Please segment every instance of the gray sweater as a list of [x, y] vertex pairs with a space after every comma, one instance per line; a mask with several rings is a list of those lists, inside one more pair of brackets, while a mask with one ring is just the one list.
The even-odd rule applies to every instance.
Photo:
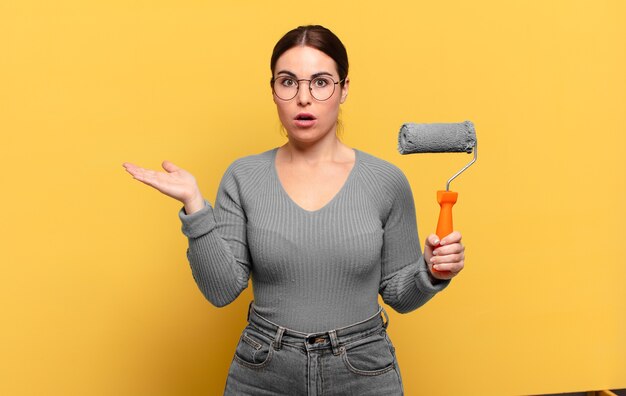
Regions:
[[378, 292], [382, 295], [383, 301], [397, 311], [403, 313], [415, 310], [448, 285], [450, 281], [439, 281], [431, 276], [422, 256], [416, 224], [414, 203], [409, 183], [401, 170], [392, 164], [356, 149], [356, 161], [343, 187], [329, 203], [317, 211], [307, 211], [296, 204], [281, 186], [275, 166], [276, 148], [257, 154], [238, 159], [229, 166], [220, 183], [214, 209], [206, 199], [204, 208], [188, 216], [182, 207], [179, 212], [183, 232], [188, 238], [187, 255], [195, 281], [206, 298], [216, 306], [229, 305], [247, 286], [251, 274], [255, 307], [259, 314], [278, 324], [291, 329], [309, 333], [343, 327], [374, 315], [378, 308]]

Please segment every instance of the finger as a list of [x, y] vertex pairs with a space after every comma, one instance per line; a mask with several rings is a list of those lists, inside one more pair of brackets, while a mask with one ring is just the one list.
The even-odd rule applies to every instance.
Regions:
[[437, 248], [433, 251], [433, 255], [442, 256], [450, 254], [456, 254], [461, 253], [465, 251], [465, 247], [461, 244], [459, 243], [455, 243], [450, 245], [441, 246]]
[[145, 169], [139, 166], [129, 162], [125, 162], [122, 164], [125, 169], [130, 172], [136, 172], [145, 170]]
[[447, 263], [458, 262], [464, 260], [464, 255], [465, 254], [462, 253], [458, 254], [451, 254], [443, 256], [436, 256], [432, 257], [430, 261], [434, 265], [438, 264]]
[[124, 163], [124, 166], [125, 170], [133, 176], [135, 177], [137, 175], [141, 173], [143, 168], [137, 166], [132, 164], [126, 163]]
[[459, 273], [464, 267], [464, 261], [462, 260], [457, 262], [447, 263], [437, 264], [433, 266], [433, 270], [434, 269], [439, 272], [450, 273], [455, 275]]
[[153, 170], [137, 167], [128, 171], [131, 173], [135, 179], [140, 181], [146, 184], [151, 186], [156, 187], [159, 181], [158, 178], [158, 172]]
[[431, 259], [433, 250], [434, 250], [437, 245], [438, 247], [439, 239], [436, 234], [431, 234], [426, 238], [424, 246], [424, 258], [428, 263]]
[[126, 162], [125, 161], [122, 165], [125, 169], [127, 171], [131, 174], [133, 170], [134, 171], [140, 168], [140, 167], [132, 163]]
[[461, 241], [462, 237], [461, 233], [458, 231], [453, 231], [453, 232], [441, 239], [440, 245], [444, 245], [453, 243], [457, 243]]
[[427, 247], [434, 248], [438, 246], [440, 242], [438, 236], [435, 234], [430, 234], [426, 239], [425, 244]]
[[163, 160], [162, 166], [166, 171], [170, 172], [174, 172], [180, 170], [180, 168], [171, 162], [166, 160], [164, 162]]
[[449, 280], [455, 277], [458, 273], [454, 273], [449, 271], [443, 272], [432, 271], [434, 272], [432, 274], [434, 278], [442, 280]]
[[126, 166], [126, 170], [132, 175], [136, 177], [137, 176], [145, 176], [147, 169], [138, 166], [132, 165], [128, 165], [130, 166]]

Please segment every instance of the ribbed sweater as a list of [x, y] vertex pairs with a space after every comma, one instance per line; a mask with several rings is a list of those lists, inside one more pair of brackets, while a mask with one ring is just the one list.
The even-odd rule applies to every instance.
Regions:
[[187, 216], [183, 206], [179, 211], [183, 234], [188, 238], [187, 256], [194, 279], [204, 296], [213, 304], [220, 307], [230, 303], [248, 286], [248, 280], [252, 279], [255, 310], [264, 317], [287, 328], [307, 333], [336, 329], [362, 320], [375, 314], [378, 309], [378, 292], [386, 304], [401, 313], [415, 310], [448, 285], [450, 281], [440, 281], [431, 276], [422, 255], [411, 188], [403, 172], [393, 164], [356, 149], [354, 165], [341, 189], [323, 208], [313, 211], [305, 210], [293, 201], [281, 185], [275, 165], [277, 148], [235, 160], [225, 172], [220, 183], [214, 207], [205, 198], [205, 207]]

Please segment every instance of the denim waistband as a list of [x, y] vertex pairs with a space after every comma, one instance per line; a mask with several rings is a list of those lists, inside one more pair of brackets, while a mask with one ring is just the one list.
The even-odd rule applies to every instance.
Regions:
[[[326, 331], [311, 333], [305, 333], [287, 328], [273, 322], [259, 315], [254, 308], [253, 302], [249, 304], [248, 317], [248, 322], [264, 333], [273, 338], [273, 347], [277, 350], [281, 348], [283, 342], [287, 343], [304, 345], [308, 349], [313, 349], [332, 348], [334, 354], [338, 355], [340, 353], [341, 345], [347, 343], [356, 338], [362, 337], [364, 333], [369, 334], [381, 329], [386, 329], [388, 325], [389, 321], [388, 315], [382, 306], [379, 306], [377, 313], [362, 321], [339, 328]], [[381, 312], [384, 316], [385, 320], [382, 319]]]

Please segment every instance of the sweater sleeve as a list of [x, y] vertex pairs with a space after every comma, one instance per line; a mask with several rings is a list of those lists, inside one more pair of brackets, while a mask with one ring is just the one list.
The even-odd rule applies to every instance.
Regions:
[[187, 258], [190, 264], [194, 280], [205, 297], [215, 306], [222, 307], [233, 301], [247, 286], [250, 273], [250, 259], [246, 236], [246, 217], [241, 203], [240, 185], [235, 175], [235, 163], [226, 170], [221, 182], [217, 194], [215, 208], [207, 201], [202, 209], [189, 215], [185, 213], [184, 206], [179, 210], [179, 217], [182, 223], [182, 232], [188, 239]]
[[390, 209], [384, 225], [382, 257], [382, 271], [379, 291], [386, 303], [400, 313], [406, 313], [414, 310], [426, 303], [438, 292], [444, 289], [449, 284], [451, 280], [438, 280], [431, 275], [423, 257], [417, 229], [414, 201], [410, 186], [405, 176], [400, 169], [394, 168], [389, 178]]

